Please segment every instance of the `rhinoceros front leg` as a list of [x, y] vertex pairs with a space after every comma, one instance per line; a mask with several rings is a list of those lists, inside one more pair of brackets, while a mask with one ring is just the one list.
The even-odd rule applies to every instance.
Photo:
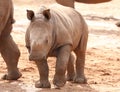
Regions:
[[65, 74], [67, 67], [68, 61], [70, 56], [71, 50], [71, 46], [69, 45], [64, 45], [66, 46], [61, 46], [63, 47], [59, 48], [57, 56], [56, 67], [55, 74], [54, 78], [53, 83], [56, 87], [60, 87], [64, 86], [64, 85], [66, 82]]
[[42, 60], [44, 61], [35, 61], [37, 65], [38, 71], [39, 71], [40, 79], [36, 82], [35, 87], [38, 88], [50, 88], [51, 87], [50, 83], [48, 79], [48, 73], [49, 75], [48, 67], [47, 60]]

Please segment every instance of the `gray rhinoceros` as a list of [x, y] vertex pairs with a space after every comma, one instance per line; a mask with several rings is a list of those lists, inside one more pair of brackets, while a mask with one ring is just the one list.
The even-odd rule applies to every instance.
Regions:
[[10, 0], [0, 0], [0, 52], [2, 56], [5, 61], [7, 66], [8, 74], [5, 74], [3, 77], [3, 79], [11, 80], [15, 80], [19, 78], [20, 76], [21, 78], [21, 73], [19, 71], [17, 67], [18, 61], [20, 54], [20, 52], [17, 46], [13, 40], [10, 34], [12, 29], [12, 24], [14, 23], [13, 14], [13, 8], [12, 1]]
[[[72, 81], [76, 83], [86, 83], [86, 79], [84, 74], [85, 54], [88, 36], [88, 28], [82, 16], [74, 9], [69, 7], [65, 7], [61, 5], [57, 4], [54, 5], [48, 8], [44, 6], [41, 6], [39, 11], [37, 13], [33, 13], [35, 12], [31, 10], [27, 10], [27, 17], [30, 21], [30, 24], [27, 29], [25, 38], [26, 42], [26, 47], [27, 47], [30, 54], [29, 56], [29, 60], [31, 61], [35, 61], [37, 65], [39, 72], [40, 76], [40, 80], [36, 82], [35, 86], [38, 88], [48, 88], [50, 87], [50, 83], [48, 79], [49, 70], [48, 69], [47, 58], [52, 56], [57, 58], [56, 63], [55, 75], [53, 80], [53, 84], [58, 87], [63, 87], [66, 82], [65, 74], [67, 69], [67, 79], [68, 81]], [[73, 63], [75, 60], [73, 52], [76, 54], [76, 73], [74, 70], [74, 63]]]
[[56, 0], [57, 2], [58, 3], [65, 6], [73, 7], [74, 9], [74, 5], [75, 1], [83, 3], [92, 4], [101, 3], [110, 1], [112, 0]]

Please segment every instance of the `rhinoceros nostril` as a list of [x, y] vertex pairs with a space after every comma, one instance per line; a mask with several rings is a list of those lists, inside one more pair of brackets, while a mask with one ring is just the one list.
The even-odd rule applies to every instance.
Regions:
[[32, 55], [30, 53], [29, 58], [29, 60], [32, 61], [36, 61], [38, 58], [38, 56]]
[[32, 56], [30, 55], [29, 57], [29, 61], [34, 61]]

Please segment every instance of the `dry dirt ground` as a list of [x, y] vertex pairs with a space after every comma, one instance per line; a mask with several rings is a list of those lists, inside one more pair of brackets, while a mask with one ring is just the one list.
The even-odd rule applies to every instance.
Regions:
[[[32, 9], [37, 10], [39, 6], [39, 5], [44, 4], [48, 5], [54, 3], [54, 1], [52, 0], [13, 0], [14, 4], [15, 15], [16, 23], [14, 24], [14, 28], [12, 34], [15, 41], [19, 47], [21, 52], [21, 55], [18, 66], [23, 75], [18, 81], [10, 81], [0, 80], [0, 92], [120, 92], [120, 36], [120, 28], [116, 27], [115, 23], [120, 20], [120, 4], [119, 0], [114, 0], [110, 2], [102, 4], [91, 5], [76, 3], [76, 9], [83, 15], [87, 22], [89, 27], [89, 38], [87, 50], [86, 55], [86, 59], [85, 72], [88, 82], [88, 84], [75, 84], [68, 82], [66, 84], [63, 88], [59, 89], [54, 89], [54, 87], [52, 83], [53, 75], [54, 77], [55, 62], [55, 58], [49, 58], [48, 60], [50, 72], [49, 77], [49, 79], [52, 85], [52, 89], [47, 89], [35, 88], [34, 85], [35, 81], [39, 79], [38, 71], [34, 62], [30, 62], [28, 59], [28, 53], [26, 48], [25, 47], [25, 39], [24, 41], [25, 32], [29, 22], [26, 17], [26, 9]], [[1, 56], [0, 57], [0, 76], [2, 76], [5, 72], [6, 74], [6, 66]]]

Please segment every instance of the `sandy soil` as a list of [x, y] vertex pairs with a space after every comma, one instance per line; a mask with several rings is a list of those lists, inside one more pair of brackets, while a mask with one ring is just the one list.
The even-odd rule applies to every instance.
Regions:
[[[120, 20], [120, 11], [119, 13], [120, 8], [120, 4], [119, 0], [114, 0], [111, 2], [100, 4], [95, 5], [93, 4], [91, 5], [76, 3], [76, 9], [83, 15], [87, 22], [89, 27], [89, 36], [88, 47], [86, 53], [86, 59], [85, 72], [88, 82], [88, 84], [75, 84], [68, 82], [66, 84], [63, 88], [59, 89], [54, 89], [54, 87], [52, 83], [52, 81], [54, 74], [55, 62], [55, 58], [49, 58], [48, 60], [50, 72], [49, 77], [49, 79], [52, 85], [52, 89], [39, 89], [34, 87], [34, 85], [35, 81], [39, 79], [38, 71], [34, 62], [30, 62], [28, 59], [28, 53], [26, 48], [25, 47], [25, 42], [24, 38], [26, 29], [29, 22], [26, 17], [26, 9], [32, 9], [37, 10], [40, 5], [43, 4], [49, 5], [55, 2], [52, 0], [43, 0], [45, 1], [39, 0], [12, 0], [14, 1], [15, 15], [16, 23], [14, 24], [14, 28], [12, 34], [15, 41], [19, 47], [21, 52], [21, 55], [18, 66], [23, 75], [18, 81], [10, 81], [0, 80], [0, 92], [120, 92], [120, 51], [120, 28], [116, 27], [115, 23]], [[0, 76], [2, 76], [5, 72], [6, 74], [6, 66], [1, 56], [0, 57]]]

